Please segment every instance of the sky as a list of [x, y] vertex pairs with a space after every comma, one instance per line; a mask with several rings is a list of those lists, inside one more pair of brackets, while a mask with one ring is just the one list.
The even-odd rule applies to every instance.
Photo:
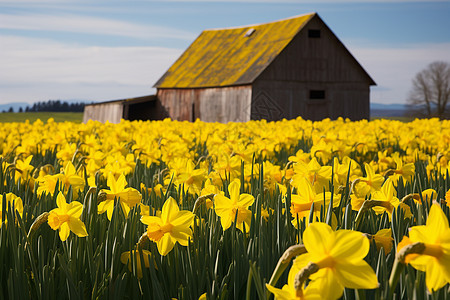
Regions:
[[316, 11], [378, 85], [371, 88], [371, 102], [387, 104], [404, 104], [412, 87], [412, 78], [430, 63], [437, 60], [450, 62], [450, 0], [434, 1], [400, 0], [286, 0], [245, 1], [231, 0], [226, 1], [122, 0], [0, 0], [0, 104], [54, 100], [70, 100], [94, 102], [143, 96], [155, 93], [154, 84], [204, 29], [232, 27], [268, 22]]

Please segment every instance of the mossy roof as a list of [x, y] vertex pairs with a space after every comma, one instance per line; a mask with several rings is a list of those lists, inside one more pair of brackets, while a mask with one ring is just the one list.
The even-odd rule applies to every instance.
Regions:
[[204, 30], [160, 79], [154, 86], [158, 88], [198, 88], [231, 86], [249, 84], [253, 82], [261, 73], [280, 53], [316, 13], [312, 13], [274, 22], [233, 28]]

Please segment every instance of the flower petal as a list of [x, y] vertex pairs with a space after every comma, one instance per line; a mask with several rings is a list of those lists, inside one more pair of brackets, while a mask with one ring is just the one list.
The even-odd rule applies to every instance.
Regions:
[[162, 225], [161, 218], [154, 216], [142, 216], [140, 220], [141, 220], [142, 223], [146, 225], [150, 225], [155, 223], [159, 225]]
[[362, 260], [366, 256], [368, 252], [370, 247], [370, 243], [368, 239], [364, 237], [362, 233], [357, 231], [347, 230], [339, 230], [335, 232], [335, 242], [329, 254], [337, 260], [342, 259], [354, 261]]
[[187, 246], [189, 242], [189, 239], [192, 240], [192, 232], [190, 228], [180, 228], [182, 229], [173, 228], [170, 234], [172, 237], [174, 239], [183, 246]]
[[235, 180], [229, 184], [228, 189], [230, 195], [230, 199], [233, 203], [237, 203], [239, 199], [240, 192], [240, 188], [241, 184], [239, 180]]
[[358, 261], [350, 263], [337, 261], [335, 268], [335, 274], [337, 279], [344, 287], [356, 289], [373, 289], [378, 287], [378, 282], [377, 277], [375, 273], [369, 264], [363, 260]]
[[69, 227], [71, 231], [75, 233], [78, 237], [83, 237], [88, 236], [88, 234], [85, 225], [80, 219], [71, 217], [69, 223]]
[[313, 223], [308, 226], [304, 232], [303, 237], [303, 242], [306, 248], [309, 253], [313, 253], [316, 255], [325, 255], [328, 251], [327, 246], [329, 243], [333, 243], [334, 239], [333, 231], [330, 226], [325, 223], [316, 222], [318, 223]]
[[443, 270], [441, 265], [434, 258], [432, 263], [427, 264], [426, 269], [426, 285], [429, 291], [432, 292], [437, 290], [444, 286], [447, 282], [445, 276], [443, 276], [445, 271]]
[[65, 198], [62, 192], [59, 192], [57, 196], [57, 199], [56, 200], [58, 208], [61, 208], [65, 210], [65, 209], [67, 205], [66, 199]]
[[438, 242], [439, 239], [443, 234], [449, 227], [449, 223], [447, 218], [443, 211], [442, 210], [439, 204], [434, 203], [431, 207], [426, 224], [426, 227], [429, 228], [429, 233], [432, 237], [434, 241], [434, 242]]
[[165, 202], [162, 208], [161, 217], [163, 223], [166, 224], [170, 223], [170, 222], [174, 217], [178, 215], [179, 209], [178, 205], [174, 198], [170, 197], [165, 201]]
[[175, 244], [170, 234], [165, 234], [157, 243], [157, 247], [160, 254], [163, 256], [167, 255], [173, 248]]
[[341, 285], [335, 276], [334, 272], [330, 269], [326, 268], [328, 269], [324, 269], [321, 276], [310, 282], [308, 289], [316, 290], [320, 292], [322, 299], [339, 299], [342, 295], [345, 287]]
[[67, 205], [67, 215], [77, 218], [78, 218], [81, 216], [83, 208], [83, 206], [80, 202], [76, 201], [72, 201], [71, 203]]
[[63, 222], [65, 223], [61, 224], [59, 231], [59, 235], [62, 242], [63, 241], [67, 240], [68, 237], [70, 233], [70, 229], [68, 224], [66, 223], [68, 222]]
[[241, 194], [239, 197], [238, 205], [243, 207], [247, 208], [252, 205], [254, 201], [254, 197], [252, 195], [244, 193], [245, 194]]
[[179, 211], [175, 218], [170, 221], [171, 224], [176, 227], [187, 227], [191, 226], [194, 220], [195, 216], [192, 212], [185, 210], [181, 211]]

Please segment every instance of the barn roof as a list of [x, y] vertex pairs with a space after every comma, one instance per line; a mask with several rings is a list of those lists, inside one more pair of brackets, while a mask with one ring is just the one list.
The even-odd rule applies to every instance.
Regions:
[[118, 104], [123, 103], [121, 104], [129, 105], [136, 104], [144, 102], [155, 101], [156, 99], [156, 95], [148, 95], [146, 96], [136, 97], [132, 98], [113, 100], [106, 101], [100, 102], [94, 102], [87, 104], [84, 105], [87, 106], [96, 106], [108, 104]]
[[158, 88], [193, 88], [227, 86], [240, 85], [252, 83], [289, 43], [312, 17], [317, 14], [312, 13], [269, 23], [224, 29], [215, 29], [203, 31], [191, 45], [158, 81], [154, 86]]

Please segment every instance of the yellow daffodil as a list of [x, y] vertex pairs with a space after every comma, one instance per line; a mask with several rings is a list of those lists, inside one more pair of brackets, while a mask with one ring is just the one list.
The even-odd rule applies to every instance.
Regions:
[[448, 190], [445, 195], [445, 201], [447, 206], [450, 207], [450, 190]]
[[[99, 194], [99, 198], [104, 201], [100, 202], [98, 206], [98, 213], [101, 214], [107, 211], [107, 216], [109, 220], [111, 220], [114, 208], [114, 202], [115, 198], [119, 202], [125, 217], [128, 217], [128, 214], [131, 208], [140, 203], [142, 197], [138, 190], [130, 187], [126, 189], [127, 183], [125, 177], [122, 173], [116, 182], [113, 174], [109, 172], [107, 183], [110, 190], [102, 189]], [[101, 199], [104, 198], [105, 200]]]
[[58, 208], [56, 208], [50, 211], [48, 217], [48, 223], [50, 227], [54, 230], [59, 230], [59, 234], [61, 241], [65, 241], [68, 237], [70, 232], [71, 231], [80, 237], [84, 237], [88, 235], [86, 228], [84, 224], [80, 219], [81, 213], [82, 215], [83, 206], [79, 201], [73, 201], [68, 204], [62, 192], [59, 192], [57, 198], [57, 204]]
[[173, 248], [176, 242], [180, 243], [183, 246], [187, 246], [190, 238], [192, 240], [192, 232], [191, 227], [193, 223], [195, 215], [191, 212], [186, 210], [180, 210], [175, 200], [170, 196], [165, 202], [162, 208], [161, 216], [141, 216], [141, 222], [147, 225], [147, 235], [150, 240], [157, 243], [157, 247], [160, 254], [164, 256], [168, 254]]
[[249, 232], [251, 221], [251, 211], [247, 208], [252, 205], [254, 201], [254, 197], [252, 195], [244, 193], [240, 195], [240, 189], [241, 183], [238, 178], [229, 184], [228, 189], [230, 198], [223, 196], [225, 195], [217, 194], [215, 195], [214, 200], [215, 212], [220, 218], [223, 229], [224, 230], [228, 229], [235, 220], [237, 215], [237, 222], [236, 227], [244, 233], [244, 222], [245, 224], [245, 232]]
[[302, 180], [305, 176], [309, 181], [313, 185], [316, 192], [319, 193], [323, 192], [323, 190], [329, 191], [329, 183], [332, 178], [332, 166], [321, 166], [318, 162], [314, 156], [309, 163], [307, 163], [300, 161], [294, 164], [294, 170], [295, 174], [291, 180], [291, 185], [297, 188], [299, 188], [303, 181]]
[[[127, 264], [128, 268], [131, 273], [132, 269], [132, 256], [135, 257], [136, 261], [137, 275], [138, 278], [142, 278], [143, 276], [141, 263], [140, 254], [138, 251], [134, 250], [130, 251], [127, 251], [122, 253], [120, 257], [120, 261], [124, 264]], [[151, 256], [151, 252], [147, 250], [141, 250], [143, 259], [144, 261], [144, 265], [147, 269], [151, 266], [149, 261]]]
[[[214, 195], [219, 194], [224, 194], [224, 192], [219, 190], [219, 188], [215, 185], [213, 184], [211, 179], [209, 179], [204, 182], [204, 187], [201, 191], [201, 192], [200, 196], [204, 196], [214, 194]], [[213, 202], [211, 199], [207, 198], [205, 201], [206, 207], [208, 209], [212, 208], [213, 206]]]
[[422, 203], [422, 200], [431, 203], [437, 199], [437, 194], [436, 190], [432, 189], [427, 189], [421, 192], [422, 193], [413, 194], [413, 198], [415, 203], [420, 204]]
[[372, 199], [382, 201], [383, 206], [376, 206], [372, 209], [378, 214], [382, 214], [383, 212], [387, 212], [390, 219], [394, 208], [395, 208], [400, 204], [399, 200], [396, 196], [396, 191], [393, 183], [390, 177], [383, 185], [380, 190], [374, 191], [372, 194]]
[[72, 187], [75, 199], [79, 191], [83, 189], [85, 184], [85, 180], [80, 176], [76, 172], [74, 165], [69, 161], [64, 168], [61, 173], [53, 175], [46, 175], [38, 179], [39, 185], [37, 192], [40, 196], [43, 193], [48, 193], [52, 195], [56, 189], [56, 184], [59, 183], [58, 190], [64, 190], [65, 195], [71, 185]]
[[393, 181], [393, 183], [397, 186], [398, 181], [400, 177], [402, 177], [404, 182], [411, 182], [412, 178], [414, 177], [415, 171], [415, 167], [414, 163], [410, 163], [404, 164], [401, 158], [397, 156], [394, 160], [397, 166], [397, 168], [396, 169], [392, 171], [392, 175], [390, 177]]
[[398, 251], [407, 245], [418, 242], [424, 243], [425, 247], [422, 254], [411, 254], [407, 255], [405, 261], [418, 270], [426, 272], [426, 285], [429, 291], [435, 291], [443, 287], [445, 284], [450, 283], [450, 233], [449, 222], [447, 217], [442, 210], [439, 204], [434, 203], [431, 208], [425, 225], [411, 227], [409, 231], [409, 238], [405, 236], [397, 247]]
[[366, 177], [359, 178], [359, 182], [356, 185], [356, 191], [354, 191], [358, 196], [359, 197], [363, 197], [375, 191], [380, 190], [382, 185], [384, 181], [384, 177], [383, 176], [379, 174], [375, 174], [373, 167], [366, 163], [365, 165]]
[[31, 176], [31, 171], [35, 168], [30, 164], [33, 157], [33, 155], [29, 155], [26, 159], [22, 160], [17, 160], [15, 163], [15, 171], [16, 169], [15, 176], [15, 180], [17, 184], [18, 179], [21, 178], [22, 182], [29, 179]]
[[[5, 206], [7, 211], [9, 209], [9, 205], [13, 206], [14, 204], [14, 208], [22, 217], [23, 211], [23, 203], [21, 198], [12, 193], [7, 193], [4, 200], [3, 194], [0, 194], [0, 220], [2, 223], [0, 223], [0, 228], [1, 228], [3, 221], [7, 225], [7, 221], [5, 217], [5, 220], [2, 219], [3, 213], [2, 209], [3, 205], [3, 201], [7, 200], [6, 201]], [[6, 213], [5, 216], [6, 217]]]
[[386, 255], [390, 253], [393, 245], [392, 231], [391, 227], [387, 229], [382, 229], [378, 231], [375, 235], [372, 235], [372, 238], [375, 242], [378, 252], [383, 246]]
[[200, 194], [202, 183], [206, 174], [206, 170], [202, 169], [203, 168], [196, 169], [194, 164], [191, 160], [187, 160], [184, 171], [178, 174], [175, 179], [175, 183], [178, 187], [178, 185], [183, 185], [185, 192], [189, 192], [191, 194]]
[[298, 256], [294, 262], [298, 269], [302, 269], [310, 263], [314, 263], [318, 266], [319, 270], [310, 276], [311, 283], [307, 286], [321, 291], [322, 299], [338, 299], [342, 294], [345, 287], [356, 289], [373, 289], [378, 286], [377, 277], [375, 273], [368, 263], [363, 260], [368, 253], [370, 245], [369, 240], [360, 232], [349, 230], [343, 230], [333, 231], [331, 227], [324, 223], [312, 223], [305, 230], [303, 236], [303, 242], [308, 253]]
[[[312, 204], [314, 204], [314, 213], [317, 217], [321, 210], [324, 205], [328, 206], [331, 200], [331, 192], [326, 192], [316, 193], [312, 185], [306, 178], [302, 178], [300, 182], [298, 187], [297, 194], [291, 194], [291, 207], [290, 209], [292, 217], [292, 222], [293, 226], [297, 228], [298, 223], [297, 218], [301, 221], [305, 217], [309, 216]], [[340, 196], [334, 194], [333, 201], [333, 207], [339, 206]]]

